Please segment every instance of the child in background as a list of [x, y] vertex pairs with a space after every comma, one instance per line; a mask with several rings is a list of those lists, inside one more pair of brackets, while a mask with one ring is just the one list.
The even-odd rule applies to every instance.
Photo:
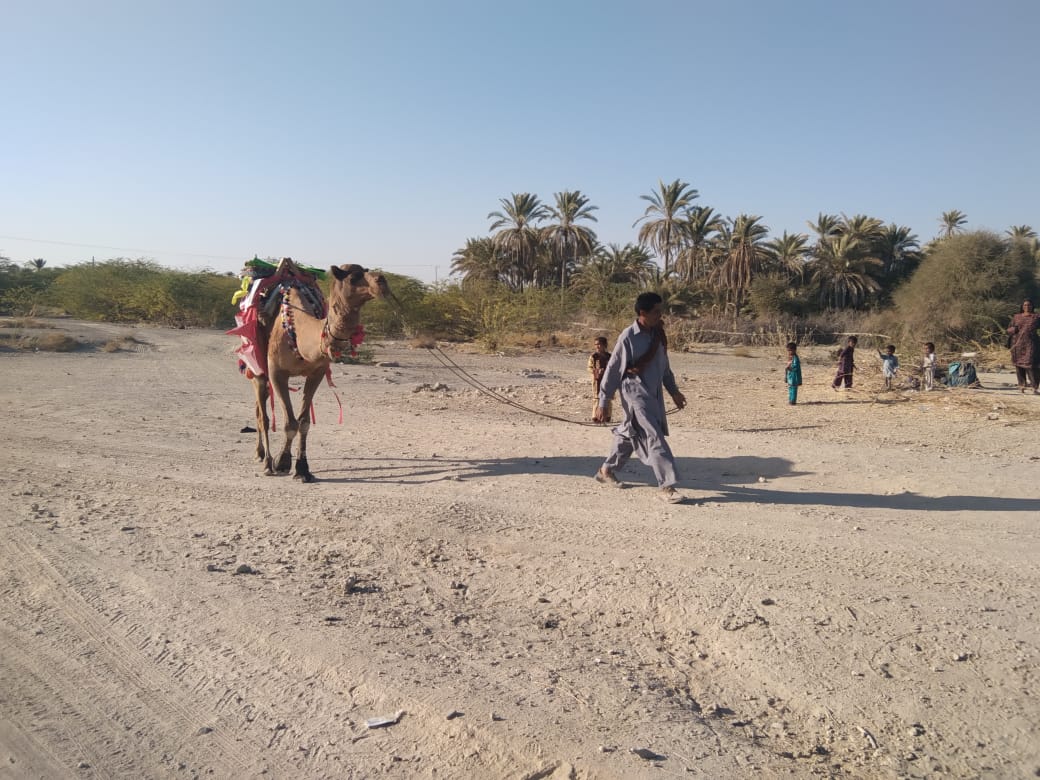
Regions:
[[922, 362], [923, 382], [923, 391], [930, 391], [934, 389], [936, 359], [934, 343], [928, 341], [924, 346], [925, 350]]
[[846, 389], [851, 389], [853, 381], [853, 373], [855, 368], [854, 359], [854, 352], [859, 339], [855, 336], [850, 336], [845, 347], [840, 350], [838, 354], [838, 361], [837, 372], [832, 387], [836, 391], [843, 382]]
[[797, 354], [797, 345], [794, 341], [787, 344], [787, 351], [789, 359], [786, 368], [786, 380], [789, 392], [789, 405], [795, 405], [797, 401], [798, 388], [802, 383], [802, 377], [800, 365], [800, 360]]
[[[592, 375], [594, 395], [594, 414], [599, 405], [598, 401], [601, 381], [611, 353], [607, 351], [607, 338], [600, 336], [595, 339], [595, 350], [588, 359], [588, 371]], [[611, 422], [611, 404], [609, 400], [605, 409], [606, 413], [602, 422]]]
[[893, 382], [899, 367], [899, 363], [895, 353], [895, 346], [890, 344], [886, 348], [884, 353], [879, 350], [878, 354], [882, 362], [882, 368], [884, 380], [884, 388], [887, 392], [893, 388]]

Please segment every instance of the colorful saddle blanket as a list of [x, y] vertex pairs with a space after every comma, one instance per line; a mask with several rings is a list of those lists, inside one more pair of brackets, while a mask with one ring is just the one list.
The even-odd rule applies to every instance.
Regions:
[[227, 331], [227, 335], [238, 335], [242, 342], [236, 350], [240, 371], [250, 378], [255, 375], [268, 375], [266, 346], [260, 337], [261, 326], [267, 326], [277, 315], [280, 305], [291, 289], [295, 289], [301, 301], [313, 316], [323, 319], [327, 314], [327, 304], [316, 280], [325, 276], [321, 271], [299, 266], [289, 258], [282, 259], [276, 267], [255, 257], [243, 270], [243, 285], [231, 301], [239, 304], [239, 312], [235, 315], [236, 327]]

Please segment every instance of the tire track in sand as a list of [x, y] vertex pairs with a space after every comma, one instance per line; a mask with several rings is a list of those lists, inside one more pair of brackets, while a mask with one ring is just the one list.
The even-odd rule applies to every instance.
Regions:
[[[157, 669], [152, 659], [140, 651], [136, 644], [113, 632], [97, 612], [58, 571], [42, 552], [23, 537], [22, 529], [9, 525], [6, 543], [0, 547], [0, 561], [7, 570], [13, 572], [31, 588], [33, 598], [39, 602], [33, 606], [38, 616], [44, 613], [57, 623], [55, 638], [50, 643], [82, 648], [78, 655], [88, 657], [92, 680], [52, 684], [50, 688], [69, 689], [76, 685], [86, 691], [93, 687], [103, 689], [115, 680], [125, 691], [125, 703], [142, 707], [150, 723], [171, 723], [176, 727], [168, 731], [183, 735], [178, 744], [165, 746], [174, 753], [189, 739], [204, 735], [210, 744], [207, 750], [192, 746], [193, 753], [205, 755], [215, 771], [231, 776], [249, 776], [260, 773], [264, 766], [217, 723], [218, 715], [215, 711], [199, 707], [198, 703], [180, 692], [178, 683]], [[28, 670], [47, 682], [47, 672], [34, 663]]]

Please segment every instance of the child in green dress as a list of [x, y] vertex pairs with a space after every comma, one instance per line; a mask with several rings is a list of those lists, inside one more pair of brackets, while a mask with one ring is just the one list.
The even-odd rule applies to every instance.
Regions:
[[789, 405], [795, 405], [797, 401], [798, 388], [802, 383], [802, 377], [799, 357], [797, 354], [797, 345], [794, 341], [787, 344], [787, 350], [789, 359], [786, 368], [786, 380], [789, 392]]

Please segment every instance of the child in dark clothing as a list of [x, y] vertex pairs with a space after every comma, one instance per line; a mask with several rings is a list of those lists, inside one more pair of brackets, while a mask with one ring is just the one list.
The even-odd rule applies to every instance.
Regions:
[[854, 357], [854, 351], [858, 341], [857, 336], [850, 336], [845, 347], [840, 350], [838, 354], [838, 361], [837, 372], [832, 387], [836, 391], [843, 382], [846, 389], [851, 389], [853, 382], [853, 372], [855, 368]]

